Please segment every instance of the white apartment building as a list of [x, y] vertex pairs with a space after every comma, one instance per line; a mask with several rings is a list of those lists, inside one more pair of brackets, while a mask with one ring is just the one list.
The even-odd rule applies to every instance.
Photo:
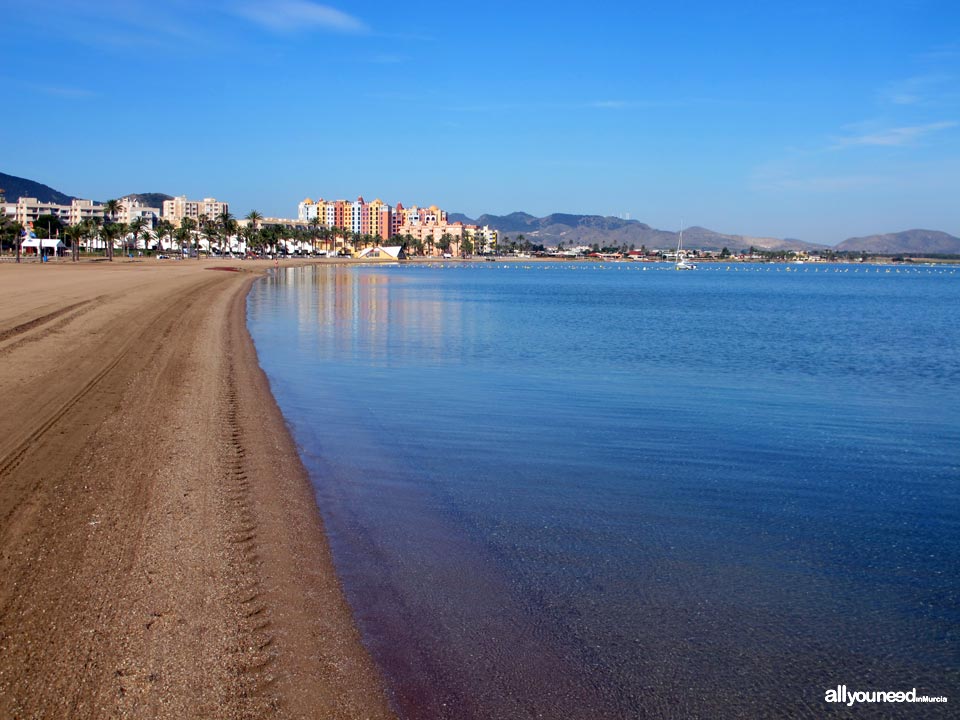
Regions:
[[[315, 204], [310, 197], [298, 204], [298, 219], [303, 222], [309, 222], [318, 217], [318, 213], [324, 211], [325, 205], [322, 199]], [[319, 219], [324, 222], [324, 216]]]
[[42, 202], [35, 198], [21, 197], [16, 203], [7, 205], [7, 215], [25, 226], [35, 222], [41, 215], [54, 215], [65, 225], [75, 224], [87, 219], [102, 220], [104, 216], [103, 205], [95, 203], [90, 200], [73, 199], [70, 205]]
[[129, 223], [136, 218], [143, 218], [151, 229], [155, 228], [161, 216], [161, 209], [147, 206], [137, 199], [129, 197], [124, 197], [119, 201], [121, 205], [120, 211], [117, 215], [117, 221], [123, 223]]
[[205, 198], [201, 201], [189, 200], [184, 196], [178, 196], [171, 200], [164, 201], [162, 211], [162, 217], [178, 227], [182, 220], [187, 217], [196, 220], [202, 215], [212, 219], [230, 210], [228, 203], [219, 201], [214, 198]]

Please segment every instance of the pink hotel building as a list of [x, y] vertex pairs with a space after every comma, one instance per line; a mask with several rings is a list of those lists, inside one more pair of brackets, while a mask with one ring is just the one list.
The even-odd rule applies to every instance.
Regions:
[[435, 206], [406, 208], [399, 202], [394, 208], [378, 199], [367, 204], [361, 195], [356, 201], [337, 200], [333, 201], [305, 199], [298, 205], [298, 220], [309, 223], [316, 219], [320, 225], [329, 228], [338, 227], [357, 233], [379, 237], [383, 242], [396, 235], [409, 235], [433, 246], [446, 234], [453, 238], [454, 245], [458, 247], [464, 235], [488, 250], [496, 244], [496, 231], [487, 227], [481, 228], [475, 225], [466, 225], [460, 222], [448, 223], [446, 212]]

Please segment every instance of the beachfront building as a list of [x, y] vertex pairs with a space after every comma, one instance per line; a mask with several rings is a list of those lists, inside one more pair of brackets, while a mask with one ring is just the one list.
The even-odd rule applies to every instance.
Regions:
[[428, 254], [440, 255], [445, 252], [456, 254], [461, 252], [464, 238], [470, 238], [476, 252], [490, 252], [496, 247], [496, 231], [489, 228], [448, 222], [447, 212], [434, 205], [423, 207], [415, 206], [405, 207], [401, 202], [392, 207], [378, 198], [368, 204], [361, 195], [354, 201], [337, 200], [333, 201], [305, 199], [298, 205], [298, 218], [301, 222], [331, 229], [336, 228], [358, 235], [375, 237], [384, 240], [398, 236], [408, 236]]
[[56, 217], [65, 225], [72, 225], [88, 219], [100, 221], [104, 218], [104, 206], [90, 200], [74, 199], [69, 205], [49, 202], [42, 202], [35, 198], [20, 197], [15, 204], [7, 204], [7, 215], [24, 226], [31, 226], [41, 215], [51, 215]]
[[163, 201], [162, 218], [174, 224], [174, 226], [179, 226], [184, 218], [190, 218], [196, 222], [201, 215], [213, 219], [230, 210], [227, 202], [218, 201], [214, 198], [205, 198], [201, 200], [189, 200], [184, 196], [179, 196], [172, 199]]
[[162, 209], [147, 206], [135, 197], [124, 197], [119, 200], [120, 205], [120, 209], [116, 216], [116, 221], [122, 223], [129, 223], [136, 219], [143, 219], [147, 224], [150, 229], [154, 229], [161, 217]]
[[316, 201], [307, 198], [298, 205], [298, 219], [304, 223], [317, 225], [328, 229], [339, 228], [348, 232], [360, 235], [370, 235], [385, 240], [389, 238], [394, 224], [392, 207], [378, 198], [368, 204], [361, 195], [354, 201], [339, 200], [327, 201], [322, 198]]

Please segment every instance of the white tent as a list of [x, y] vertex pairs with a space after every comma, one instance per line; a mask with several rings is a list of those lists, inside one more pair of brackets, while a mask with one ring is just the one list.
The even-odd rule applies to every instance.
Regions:
[[406, 258], [401, 246], [376, 246], [378, 247], [367, 248], [357, 255], [358, 258], [396, 260]]
[[21, 250], [32, 248], [39, 253], [41, 247], [46, 250], [51, 249], [58, 252], [66, 247], [60, 239], [56, 238], [51, 238], [39, 239], [35, 235], [21, 241]]

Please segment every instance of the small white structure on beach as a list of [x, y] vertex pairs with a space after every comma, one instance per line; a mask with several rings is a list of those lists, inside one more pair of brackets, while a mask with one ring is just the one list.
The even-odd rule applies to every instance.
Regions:
[[377, 247], [368, 248], [360, 252], [356, 257], [360, 259], [400, 260], [406, 257], [401, 246], [375, 246]]
[[21, 241], [21, 250], [31, 249], [39, 255], [42, 250], [53, 250], [55, 254], [62, 254], [66, 247], [62, 240], [55, 238], [47, 238], [41, 239], [33, 236]]

